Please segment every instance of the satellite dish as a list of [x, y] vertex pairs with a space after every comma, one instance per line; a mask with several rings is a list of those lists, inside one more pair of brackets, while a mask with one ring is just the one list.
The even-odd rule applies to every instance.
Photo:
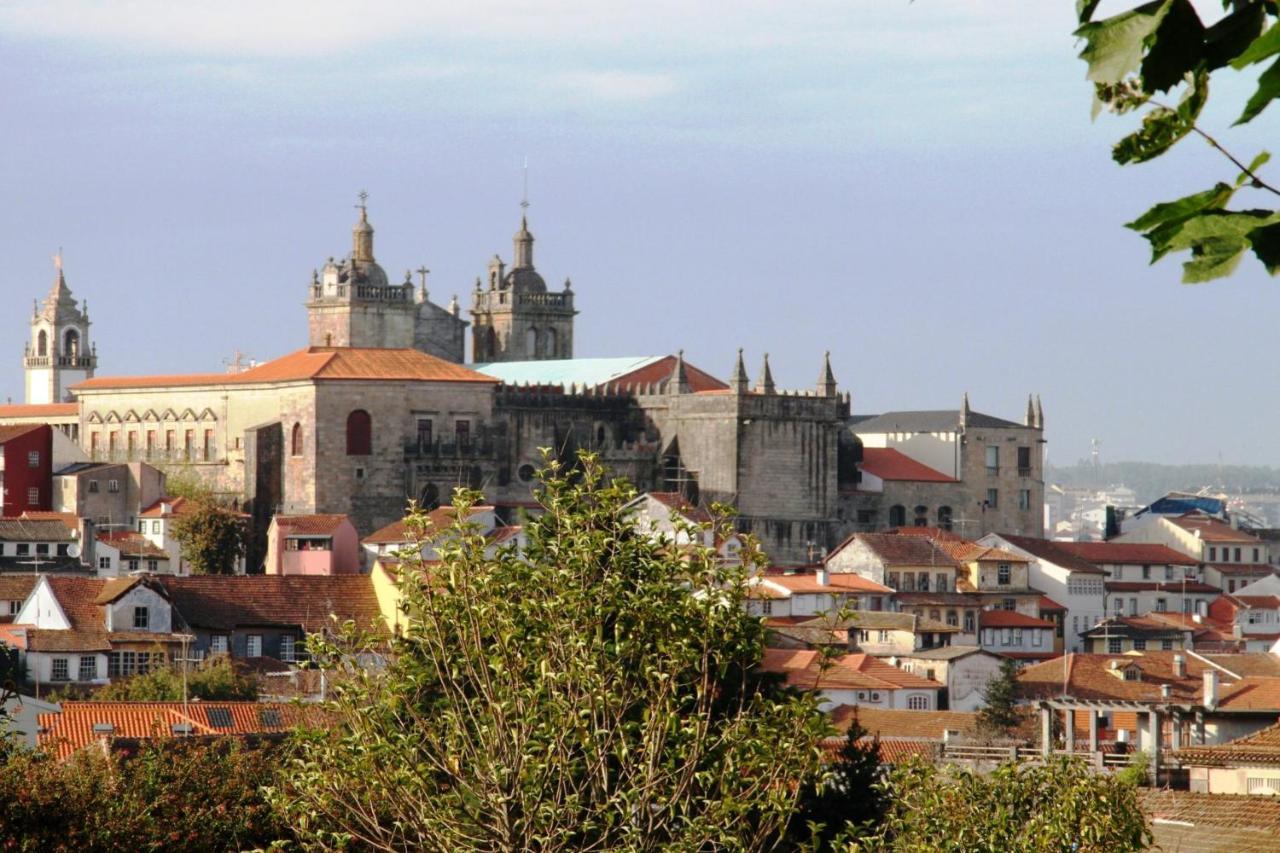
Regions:
[[81, 550], [78, 544], [73, 543], [68, 546], [67, 553], [70, 558], [77, 558], [81, 555]]

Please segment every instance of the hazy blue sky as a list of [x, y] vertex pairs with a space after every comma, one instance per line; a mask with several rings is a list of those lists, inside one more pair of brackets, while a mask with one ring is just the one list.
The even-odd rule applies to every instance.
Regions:
[[[0, 145], [5, 201], [0, 213], [3, 248], [0, 397], [22, 398], [21, 355], [32, 297], [43, 297], [52, 279], [51, 255], [62, 245], [70, 287], [89, 300], [102, 375], [215, 370], [237, 349], [263, 360], [306, 345], [304, 293], [312, 268], [348, 251], [356, 191], [367, 188], [378, 258], [393, 276], [426, 263], [434, 300], [464, 299], [494, 251], [509, 259], [527, 155], [537, 264], [550, 283], [572, 276], [579, 303], [577, 355], [662, 354], [683, 347], [691, 363], [725, 376], [740, 345], [753, 373], [766, 349], [780, 384], [810, 386], [826, 348], [857, 412], [955, 407], [966, 389], [978, 410], [1020, 419], [1028, 391], [1043, 395], [1051, 461], [1082, 458], [1096, 435], [1108, 460], [1279, 462], [1274, 332], [1280, 285], [1252, 265], [1221, 284], [1182, 287], [1175, 261], [1150, 267], [1144, 241], [1119, 226], [1155, 202], [1234, 178], [1235, 171], [1198, 143], [1145, 167], [1114, 167], [1108, 147], [1130, 125], [1116, 118], [1089, 123], [1089, 94], [1072, 37], [1071, 0], [875, 0], [790, 3], [549, 0], [534, 2], [122, 2], [0, 2]], [[1280, 117], [1268, 114], [1225, 137], [1249, 158]], [[1206, 123], [1225, 130], [1239, 104], [1213, 108]], [[1248, 91], [1243, 81], [1219, 88], [1219, 99]]]

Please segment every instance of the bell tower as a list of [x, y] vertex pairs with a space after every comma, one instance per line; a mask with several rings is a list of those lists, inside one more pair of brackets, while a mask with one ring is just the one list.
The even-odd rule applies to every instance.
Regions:
[[86, 303], [82, 309], [75, 301], [65, 280], [61, 250], [54, 257], [56, 275], [54, 283], [43, 303], [34, 303], [31, 321], [31, 337], [24, 352], [25, 401], [30, 404], [62, 403], [69, 398], [66, 389], [80, 381], [91, 378], [97, 365], [96, 350], [90, 339], [90, 322]]

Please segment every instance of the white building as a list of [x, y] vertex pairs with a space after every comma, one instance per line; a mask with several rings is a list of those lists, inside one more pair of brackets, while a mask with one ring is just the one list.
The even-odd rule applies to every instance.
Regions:
[[1083, 646], [1079, 634], [1098, 623], [1105, 615], [1105, 590], [1106, 570], [1073, 554], [1063, 547], [1066, 543], [1009, 535], [989, 534], [981, 539], [979, 543], [1009, 550], [1030, 560], [1029, 569], [1029, 584], [1066, 608], [1064, 632], [1065, 652], [1083, 651]]

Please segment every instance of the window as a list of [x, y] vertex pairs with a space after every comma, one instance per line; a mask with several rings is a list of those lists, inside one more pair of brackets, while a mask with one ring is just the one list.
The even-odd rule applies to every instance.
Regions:
[[262, 635], [248, 635], [246, 639], [246, 656], [250, 658], [257, 658], [262, 656]]
[[213, 429], [205, 429], [203, 433], [202, 444], [202, 459], [209, 460], [213, 458]]
[[1260, 562], [1260, 552], [1258, 548], [1254, 548], [1252, 551], [1252, 562], [1256, 563]]
[[948, 610], [946, 617], [946, 624], [954, 627], [958, 626], [958, 615], [956, 610]]
[[431, 419], [427, 418], [419, 418], [417, 421], [417, 437], [418, 445], [421, 450], [427, 450], [433, 447], [433, 423]]
[[991, 488], [987, 490], [987, 499], [985, 503], [988, 508], [998, 508], [998, 489]]
[[938, 528], [949, 531], [953, 529], [953, 511], [951, 507], [943, 505], [939, 507], [937, 511], [938, 524]]
[[1031, 473], [1031, 447], [1017, 447], [1017, 460], [1018, 472], [1020, 476], [1029, 476]]
[[146, 432], [146, 439], [145, 450], [147, 458], [152, 458], [155, 451], [155, 436], [156, 434], [154, 429], [148, 429]]
[[97, 662], [95, 656], [87, 655], [79, 657], [78, 666], [78, 681], [85, 682], [95, 681], [97, 677]]
[[1167, 651], [1173, 650], [1173, 640], [1166, 639], [1161, 641], [1161, 646], [1162, 650]]
[[120, 489], [120, 484], [119, 480], [115, 479], [108, 480], [108, 493], [119, 493]]
[[466, 451], [470, 449], [471, 445], [471, 421], [464, 419], [459, 419], [455, 425], [455, 436], [459, 450]]
[[766, 616], [772, 614], [772, 601], [767, 599], [762, 601], [761, 606], [761, 614]]
[[23, 601], [21, 600], [10, 600], [8, 604], [8, 612], [10, 616], [15, 616], [20, 612]]
[[1162, 597], [1156, 599], [1155, 607], [1156, 612], [1167, 612], [1167, 599]]
[[964, 632], [968, 634], [974, 633], [975, 629], [975, 619], [972, 611], [965, 611], [964, 616]]
[[1025, 511], [1031, 509], [1031, 491], [1028, 489], [1020, 489], [1018, 495], [1018, 508]]
[[902, 505], [895, 505], [890, 508], [888, 522], [890, 527], [902, 527], [906, 526], [906, 507]]
[[1130, 666], [1124, 670], [1124, 681], [1141, 681], [1141, 670], [1135, 666]]
[[1108, 653], [1115, 654], [1121, 653], [1122, 649], [1122, 642], [1120, 638], [1116, 638], [1108, 638]]
[[1143, 638], [1135, 638], [1132, 642], [1132, 646], [1134, 650], [1145, 651], [1147, 646], [1147, 641]]
[[139, 569], [140, 563], [138, 558], [129, 558], [127, 561], [127, 570], [130, 572], [137, 572]]
[[99, 482], [96, 480], [89, 480], [88, 483], [88, 493], [95, 494], [99, 492]]
[[1117, 616], [1123, 614], [1124, 604], [1124, 599], [1118, 596], [1114, 601], [1114, 610]]
[[165, 450], [167, 454], [172, 454], [175, 448], [175, 430], [171, 429], [167, 429], [165, 435]]
[[183, 455], [185, 460], [191, 460], [194, 449], [194, 429], [186, 429], [184, 432], [184, 440]]
[[28, 454], [28, 463], [30, 468], [38, 468], [40, 465], [40, 451], [30, 451]]
[[996, 446], [986, 446], [985, 451], [986, 470], [988, 474], [997, 474], [999, 470], [999, 448]]
[[1208, 561], [1213, 562], [1217, 560], [1217, 549], [1213, 546], [1208, 547]]
[[1043, 642], [1043, 632], [1039, 630], [1033, 629], [1030, 631], [1031, 635], [1032, 646], [1037, 647], [1041, 647]]
[[145, 606], [134, 607], [133, 622], [134, 629], [139, 630], [145, 630], [149, 628], [149, 608]]
[[364, 456], [371, 454], [372, 426], [371, 417], [367, 411], [361, 410], [354, 410], [348, 416], [346, 426], [346, 454], [352, 456]]
[[154, 559], [148, 559], [147, 564], [147, 570], [153, 573], [158, 571], [158, 560]]
[[926, 572], [921, 572], [918, 576], [917, 590], [924, 592], [929, 590], [929, 574]]
[[878, 635], [878, 642], [883, 643], [888, 643], [891, 639], [890, 635], [890, 631], [886, 630], [879, 630]]
[[228, 650], [228, 637], [225, 635], [212, 635], [210, 638], [210, 650], [212, 654], [226, 654]]
[[98, 570], [111, 570], [111, 561], [110, 557], [104, 556], [100, 556], [98, 559]]
[[36, 551], [37, 555], [48, 555], [50, 552], [50, 547], [48, 543], [36, 543]]
[[296, 457], [303, 455], [303, 433], [301, 423], [295, 423], [291, 431], [291, 455]]
[[999, 563], [997, 569], [997, 581], [998, 585], [1006, 586], [1011, 583], [1011, 565], [1006, 563]]
[[1174, 568], [1171, 566], [1165, 566], [1165, 581], [1172, 581], [1175, 579], [1174, 574], [1175, 576]]
[[1144, 565], [1141, 567], [1142, 573], [1143, 580], [1150, 579], [1150, 572], [1151, 568], [1150, 565]]
[[133, 676], [137, 671], [137, 654], [132, 651], [109, 652], [108, 661], [108, 678], [119, 678]]
[[915, 710], [929, 710], [929, 701], [927, 696], [919, 695], [913, 695], [908, 698], [908, 709]]
[[1138, 612], [1138, 599], [1135, 597], [1130, 599], [1129, 615], [1136, 616]]
[[151, 527], [151, 532], [154, 534], [159, 534], [161, 531], [161, 524], [159, 520], [153, 520]]
[[886, 585], [895, 590], [900, 589], [900, 575], [896, 572], [889, 572], [886, 576]]
[[295, 641], [293, 636], [289, 635], [281, 636], [280, 643], [280, 660], [284, 662], [291, 663], [295, 662]]
[[69, 659], [64, 657], [61, 657], [52, 659], [51, 676], [51, 681], [58, 682], [64, 682], [69, 681]]
[[28, 503], [35, 504], [39, 502], [39, 497], [40, 491], [38, 487], [30, 487], [27, 492], [27, 497]]
[[16, 554], [19, 556], [25, 556], [30, 554], [30, 545], [27, 543], [18, 543], [16, 546]]
[[48, 355], [48, 335], [45, 330], [41, 330], [38, 334], [37, 339], [37, 356], [44, 357]]
[[1012, 640], [1012, 634], [1011, 629], [1006, 628], [1001, 630], [1000, 635], [1000, 645], [1007, 646], [1011, 644]]
[[1241, 548], [1237, 547], [1234, 548], [1233, 559], [1234, 562], [1241, 562]]
[[938, 592], [948, 592], [948, 579], [946, 573], [938, 573], [936, 576], [935, 590]]

